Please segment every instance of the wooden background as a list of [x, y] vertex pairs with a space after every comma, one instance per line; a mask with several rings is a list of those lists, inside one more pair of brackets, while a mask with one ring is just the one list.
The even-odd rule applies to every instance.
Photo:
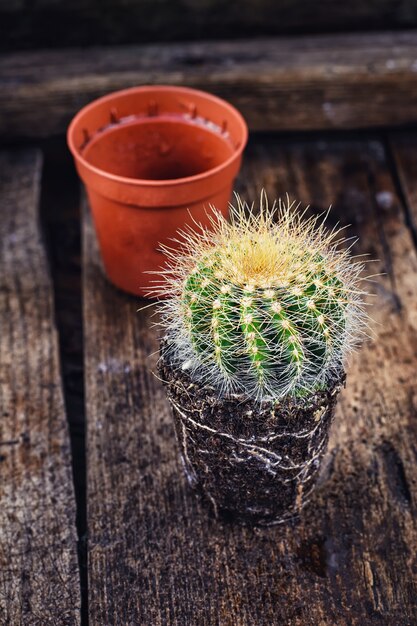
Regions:
[[246, 118], [251, 131], [300, 131], [400, 126], [417, 122], [417, 33], [408, 31], [396, 33], [352, 34], [201, 43], [129, 46], [84, 49], [11, 53], [0, 56], [0, 136], [8, 140], [23, 138], [37, 139], [62, 135], [73, 115], [84, 105], [101, 95], [119, 89], [142, 84], [179, 84], [208, 90], [228, 100], [238, 108]]
[[0, 50], [72, 46], [107, 45], [161, 41], [224, 39], [278, 35], [332, 32], [388, 30], [403, 28], [417, 27], [417, 3], [413, 0], [351, 0], [347, 2], [324, 0], [318, 3], [307, 0], [241, 0], [234, 2], [219, 0], [78, 0], [70, 2], [63, 0], [0, 0]]
[[[417, 626], [417, 432], [417, 182], [417, 3], [413, 0], [379, 0], [311, 3], [305, 0], [245, 0], [235, 3], [222, 0], [74, 0], [0, 0], [0, 243], [0, 625], [155, 626]], [[214, 520], [185, 484], [176, 448], [170, 412], [161, 385], [153, 375], [158, 341], [147, 310], [137, 315], [138, 300], [115, 290], [103, 275], [89, 212], [65, 144], [64, 132], [71, 117], [82, 105], [111, 90], [146, 83], [180, 83], [214, 91], [239, 107], [249, 122], [251, 137], [237, 189], [253, 200], [263, 185], [273, 197], [287, 192], [319, 211], [333, 203], [333, 215], [360, 237], [360, 250], [377, 259], [374, 270], [381, 273], [372, 288], [377, 304], [373, 313], [375, 338], [352, 361], [340, 402], [320, 485], [300, 524], [261, 531]]]

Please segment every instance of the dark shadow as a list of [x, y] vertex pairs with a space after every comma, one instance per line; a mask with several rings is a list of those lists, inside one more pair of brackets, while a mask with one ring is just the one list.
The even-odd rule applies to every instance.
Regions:
[[83, 626], [88, 624], [86, 484], [86, 457], [83, 364], [82, 300], [81, 283], [80, 185], [63, 139], [48, 141], [43, 147], [44, 162], [41, 191], [40, 216], [48, 254], [54, 294], [55, 316], [59, 338], [60, 358], [65, 405], [68, 422], [72, 455], [72, 465], [77, 511], [76, 521], [78, 537], [78, 552], [80, 572], [81, 596], [81, 617]]

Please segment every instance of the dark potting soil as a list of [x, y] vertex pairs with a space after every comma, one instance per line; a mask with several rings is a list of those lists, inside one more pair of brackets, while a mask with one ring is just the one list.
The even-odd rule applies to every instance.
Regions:
[[242, 521], [264, 525], [280, 523], [297, 516], [310, 494], [318, 477], [320, 462], [327, 447], [329, 431], [339, 390], [346, 380], [344, 372], [328, 389], [317, 392], [305, 398], [287, 398], [278, 402], [257, 402], [246, 396], [221, 398], [212, 387], [193, 381], [187, 372], [169, 363], [164, 340], [161, 345], [161, 356], [158, 366], [159, 374], [164, 383], [173, 410], [176, 433], [187, 478], [192, 487], [200, 491], [211, 503], [215, 514], [226, 512]]

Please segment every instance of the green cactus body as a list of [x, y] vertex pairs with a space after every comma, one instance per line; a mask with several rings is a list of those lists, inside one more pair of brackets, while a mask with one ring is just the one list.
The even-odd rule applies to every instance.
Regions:
[[205, 307], [206, 301], [210, 296], [213, 277], [213, 269], [204, 265], [200, 265], [196, 272], [191, 274], [188, 279], [184, 291], [184, 313], [192, 341], [194, 347], [198, 353], [202, 354], [209, 349], [210, 343], [210, 326], [211, 318], [208, 311]]
[[344, 318], [346, 304], [342, 301], [343, 285], [335, 276], [329, 275], [320, 268], [302, 281], [286, 287], [281, 286], [264, 288], [234, 285], [227, 281], [222, 273], [220, 263], [210, 262], [208, 266], [201, 262], [187, 279], [184, 286], [183, 296], [192, 344], [200, 358], [205, 362], [212, 360], [227, 376], [239, 375], [255, 388], [272, 387], [286, 381], [295, 388], [298, 381], [319, 379], [320, 373], [331, 355], [334, 341], [333, 333], [340, 333]]
[[344, 356], [355, 344], [355, 333], [360, 334], [365, 316], [360, 303], [358, 285], [363, 267], [360, 263], [351, 264], [347, 252], [336, 250], [334, 240], [337, 230], [327, 233], [315, 218], [303, 221], [296, 211], [291, 211], [291, 205], [270, 209], [261, 206], [259, 215], [251, 213], [248, 206], [239, 203], [237, 209], [233, 208], [230, 223], [217, 213], [212, 225], [215, 232], [204, 231], [200, 234], [186, 233], [189, 247], [180, 259], [175, 252], [169, 253], [172, 278], [167, 281], [167, 291], [158, 292], [166, 296], [171, 288], [176, 295], [165, 306], [165, 323], [172, 340], [172, 345], [181, 366], [193, 368], [193, 375], [218, 387], [221, 392], [241, 391], [258, 398], [281, 398], [287, 395], [304, 395], [324, 385], [341, 366]]
[[236, 307], [232, 287], [228, 285], [226, 288], [220, 286], [218, 297], [213, 300], [211, 325], [214, 349], [214, 358], [223, 371], [228, 374], [233, 374], [237, 368], [239, 356], [237, 348], [239, 340], [238, 329], [238, 321], [236, 311]]

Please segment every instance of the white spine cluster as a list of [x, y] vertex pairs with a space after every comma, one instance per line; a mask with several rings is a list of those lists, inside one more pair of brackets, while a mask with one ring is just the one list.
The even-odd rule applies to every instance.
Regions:
[[340, 375], [346, 357], [358, 344], [365, 334], [367, 322], [360, 285], [364, 268], [363, 262], [350, 258], [349, 250], [341, 249], [340, 229], [326, 230], [323, 218], [306, 218], [293, 203], [276, 202], [270, 210], [264, 193], [261, 197], [260, 210], [256, 213], [237, 197], [237, 207], [231, 206], [231, 222], [227, 221], [212, 208], [211, 229], [188, 229], [181, 234], [181, 251], [164, 248], [169, 262], [154, 293], [165, 298], [159, 304], [162, 325], [166, 332], [171, 359], [177, 366], [188, 370], [193, 379], [214, 387], [222, 394], [244, 393], [259, 400], [278, 400], [288, 395], [304, 396], [327, 385]]

